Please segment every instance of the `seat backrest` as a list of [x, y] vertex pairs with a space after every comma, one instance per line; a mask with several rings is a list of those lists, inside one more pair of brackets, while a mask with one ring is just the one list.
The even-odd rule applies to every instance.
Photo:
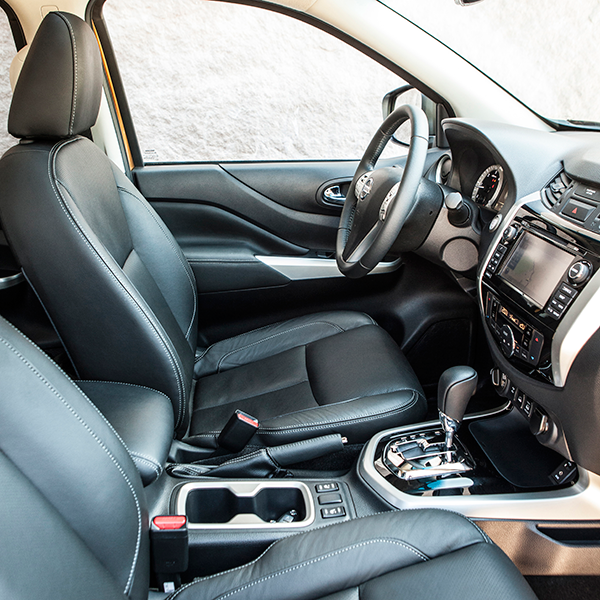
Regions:
[[62, 339], [79, 377], [140, 384], [165, 392], [173, 401], [176, 429], [185, 431], [197, 336], [197, 294], [194, 276], [176, 241], [151, 206], [96, 145], [83, 136], [96, 121], [102, 88], [102, 66], [97, 40], [87, 23], [69, 13], [50, 12], [39, 27], [17, 82], [9, 117], [9, 132], [22, 140], [0, 159], [0, 216], [9, 242], [25, 274], [36, 291]]
[[5, 320], [0, 317], [0, 521], [0, 597], [21, 600], [56, 598], [63, 600], [90, 598], [123, 599], [124, 595], [134, 599], [147, 598], [149, 570], [148, 517], [140, 476], [125, 447], [106, 420], [85, 396], [50, 359]]

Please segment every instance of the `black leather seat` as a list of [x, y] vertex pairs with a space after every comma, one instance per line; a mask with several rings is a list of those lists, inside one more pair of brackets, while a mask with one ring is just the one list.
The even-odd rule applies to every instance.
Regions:
[[86, 23], [71, 14], [50, 13], [41, 25], [31, 46], [15, 90], [8, 123], [10, 133], [22, 140], [0, 160], [0, 216], [10, 244], [61, 337], [79, 377], [83, 379], [123, 382], [147, 386], [165, 393], [172, 400], [177, 436], [200, 446], [214, 447], [216, 436], [236, 408], [245, 410], [262, 420], [261, 440], [269, 446], [339, 431], [353, 442], [364, 441], [376, 432], [389, 427], [419, 421], [425, 414], [425, 398], [414, 372], [390, 336], [364, 314], [345, 312], [315, 314], [267, 327], [197, 350], [198, 305], [195, 278], [185, 257], [161, 219], [124, 174], [84, 134], [96, 122], [102, 83], [102, 65], [95, 37]]
[[[53, 599], [141, 600], [148, 598], [149, 556], [148, 511], [140, 477], [124, 445], [98, 410], [50, 359], [0, 317], [0, 591], [12, 600]], [[331, 600], [408, 598], [412, 600], [482, 598], [489, 600], [531, 600], [535, 597], [511, 561], [470, 521], [453, 512], [430, 510], [385, 513], [322, 528], [286, 538], [272, 545], [259, 559], [243, 567], [194, 582], [176, 591], [170, 598], [286, 600], [294, 598]]]

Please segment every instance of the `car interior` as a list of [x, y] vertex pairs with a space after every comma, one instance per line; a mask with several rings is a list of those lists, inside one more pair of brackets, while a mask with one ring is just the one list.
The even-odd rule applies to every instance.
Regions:
[[[0, 596], [8, 598], [328, 598], [597, 598], [600, 591], [600, 389], [598, 361], [600, 354], [600, 134], [585, 129], [468, 118], [438, 91], [401, 69], [409, 84], [383, 97], [383, 119], [359, 161], [144, 162], [100, 0], [48, 7], [16, 0], [3, 2], [18, 53], [7, 129], [15, 144], [0, 158], [0, 505], [5, 529], [0, 546]], [[351, 33], [324, 16], [339, 3], [322, 0], [313, 11], [313, 2], [242, 2], [303, 20], [350, 43]], [[354, 45], [388, 65], [391, 61], [357, 39]], [[383, 154], [394, 143], [406, 149], [400, 158]], [[367, 3], [356, 0], [346, 6], [348, 16]], [[98, 131], [109, 122], [115, 145]]]

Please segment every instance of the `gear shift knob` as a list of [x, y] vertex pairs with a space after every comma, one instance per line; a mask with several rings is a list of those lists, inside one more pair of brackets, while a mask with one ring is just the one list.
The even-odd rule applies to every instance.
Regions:
[[476, 391], [478, 377], [476, 371], [470, 367], [464, 366], [457, 366], [446, 370], [440, 378], [438, 386], [438, 408], [442, 425], [446, 435], [446, 450], [451, 451], [454, 434], [461, 425], [469, 400]]

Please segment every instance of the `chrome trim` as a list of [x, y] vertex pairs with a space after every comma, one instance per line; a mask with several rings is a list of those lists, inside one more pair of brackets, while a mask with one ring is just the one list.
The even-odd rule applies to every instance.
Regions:
[[[340, 272], [334, 259], [329, 259], [298, 257], [256, 256], [255, 258], [267, 266], [277, 271], [286, 277], [291, 280], [301, 280], [338, 277], [343, 277], [343, 274]], [[401, 258], [391, 262], [379, 263], [368, 275], [390, 273], [398, 269], [401, 265]]]
[[264, 521], [254, 514], [237, 514], [227, 523], [200, 523], [188, 522], [188, 529], [272, 529], [305, 528], [315, 521], [315, 508], [313, 498], [307, 485], [299, 481], [265, 481], [241, 480], [231, 481], [217, 480], [212, 481], [189, 482], [178, 488], [175, 506], [175, 515], [186, 515], [186, 506], [188, 495], [193, 491], [199, 489], [228, 489], [238, 497], [251, 497], [255, 496], [264, 489], [273, 488], [295, 488], [300, 490], [306, 506], [306, 517], [300, 521], [289, 523], [285, 522], [272, 523]]
[[390, 434], [398, 434], [428, 427], [439, 427], [439, 421], [430, 422], [384, 431], [373, 437], [364, 448], [358, 464], [358, 474], [365, 483], [394, 507], [405, 509], [416, 508], [441, 508], [455, 511], [472, 518], [482, 519], [545, 520], [597, 520], [600, 513], [600, 476], [579, 468], [579, 480], [575, 485], [565, 489], [542, 492], [525, 492], [518, 494], [504, 494], [422, 497], [409, 495], [399, 491], [384, 479], [374, 467], [375, 453], [378, 445], [383, 437]]
[[[444, 154], [438, 161], [436, 166], [435, 173], [435, 182], [443, 185], [447, 185], [448, 179], [444, 182], [441, 175], [442, 168], [445, 162], [449, 159], [452, 164], [452, 158], [451, 154]], [[452, 171], [452, 165], [449, 174], [450, 175]]]
[[19, 272], [13, 275], [5, 277], [0, 277], [0, 290], [4, 290], [17, 285], [26, 280], [22, 272]]
[[329, 187], [324, 190], [323, 195], [323, 201], [334, 206], [341, 206], [345, 203], [346, 197], [345, 195], [341, 193], [341, 186], [336, 184]]
[[556, 331], [552, 341], [551, 352], [552, 371], [554, 383], [557, 387], [564, 387], [570, 369], [575, 359], [590, 338], [600, 327], [600, 269], [586, 285], [566, 312]]

